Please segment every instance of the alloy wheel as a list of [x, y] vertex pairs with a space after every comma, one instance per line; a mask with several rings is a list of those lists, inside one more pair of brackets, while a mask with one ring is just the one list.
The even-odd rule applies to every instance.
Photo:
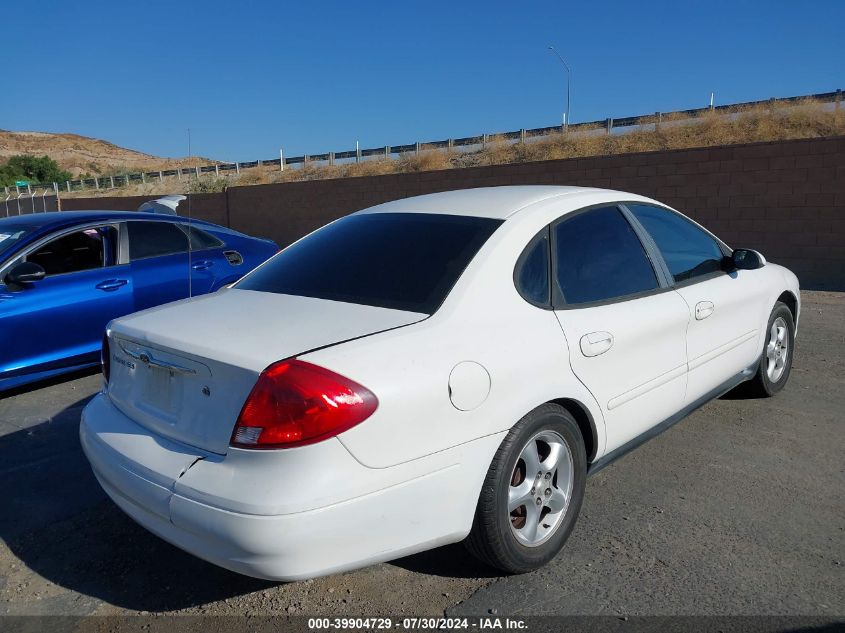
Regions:
[[512, 532], [520, 543], [526, 546], [536, 547], [547, 541], [556, 531], [565, 515], [571, 499], [574, 479], [573, 458], [569, 447], [561, 435], [553, 431], [541, 431], [533, 436], [525, 445], [520, 453], [510, 479], [507, 508]]
[[769, 335], [769, 339], [766, 348], [766, 370], [768, 378], [772, 383], [778, 382], [784, 373], [789, 352], [789, 342], [787, 325], [783, 317], [778, 317], [772, 324]]

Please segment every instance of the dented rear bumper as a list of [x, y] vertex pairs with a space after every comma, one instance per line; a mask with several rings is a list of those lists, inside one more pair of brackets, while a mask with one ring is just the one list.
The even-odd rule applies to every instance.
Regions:
[[410, 464], [384, 469], [370, 469], [358, 463], [337, 438], [309, 446], [280, 452], [231, 449], [226, 456], [209, 453], [155, 435], [132, 421], [113, 405], [107, 395], [99, 394], [84, 408], [80, 428], [81, 445], [99, 482], [114, 502], [136, 522], [172, 544], [210, 562], [246, 575], [275, 580], [297, 580], [352, 569], [463, 539], [469, 531], [486, 464], [502, 440], [497, 434]]

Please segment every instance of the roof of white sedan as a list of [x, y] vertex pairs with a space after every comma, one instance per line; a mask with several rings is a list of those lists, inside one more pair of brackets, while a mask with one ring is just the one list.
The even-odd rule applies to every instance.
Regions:
[[610, 193], [610, 190], [593, 188], [569, 186], [524, 185], [526, 186], [503, 186], [466, 189], [429, 194], [387, 202], [367, 209], [358, 213], [433, 213], [506, 219], [521, 209], [541, 201], [555, 197], [567, 197], [592, 193]]

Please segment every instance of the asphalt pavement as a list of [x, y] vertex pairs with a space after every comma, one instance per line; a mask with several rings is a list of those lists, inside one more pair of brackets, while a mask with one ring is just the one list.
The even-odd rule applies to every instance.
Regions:
[[80, 410], [101, 385], [99, 376], [91, 373], [6, 395], [0, 403], [0, 614], [103, 615], [153, 613], [256, 615], [496, 614], [501, 615], [791, 615], [833, 617], [845, 615], [845, 327], [845, 294], [806, 292], [791, 381], [775, 399], [749, 400], [730, 395], [711, 404], [589, 480], [582, 514], [566, 548], [549, 566], [527, 575], [505, 577], [473, 560], [459, 544], [349, 573], [298, 583], [278, 584], [240, 576], [191, 557], [133, 524], [100, 490], [81, 451], [77, 435]]

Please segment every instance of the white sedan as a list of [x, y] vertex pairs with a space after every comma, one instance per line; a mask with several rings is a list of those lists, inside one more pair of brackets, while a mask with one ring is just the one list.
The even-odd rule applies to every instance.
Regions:
[[82, 446], [100, 483], [116, 504], [142, 526], [190, 553], [237, 572], [269, 579], [301, 579], [364, 566], [461, 540], [482, 560], [510, 574], [536, 569], [557, 555], [573, 528], [584, 496], [586, 477], [712, 399], [748, 380], [748, 390], [767, 397], [782, 389], [789, 376], [800, 305], [798, 281], [790, 271], [747, 249], [734, 250], [682, 214], [643, 196], [600, 189], [535, 186], [462, 190], [389, 202], [337, 220], [293, 244], [227, 290], [120, 318], [110, 325], [103, 347], [104, 390], [85, 407], [80, 428]]

